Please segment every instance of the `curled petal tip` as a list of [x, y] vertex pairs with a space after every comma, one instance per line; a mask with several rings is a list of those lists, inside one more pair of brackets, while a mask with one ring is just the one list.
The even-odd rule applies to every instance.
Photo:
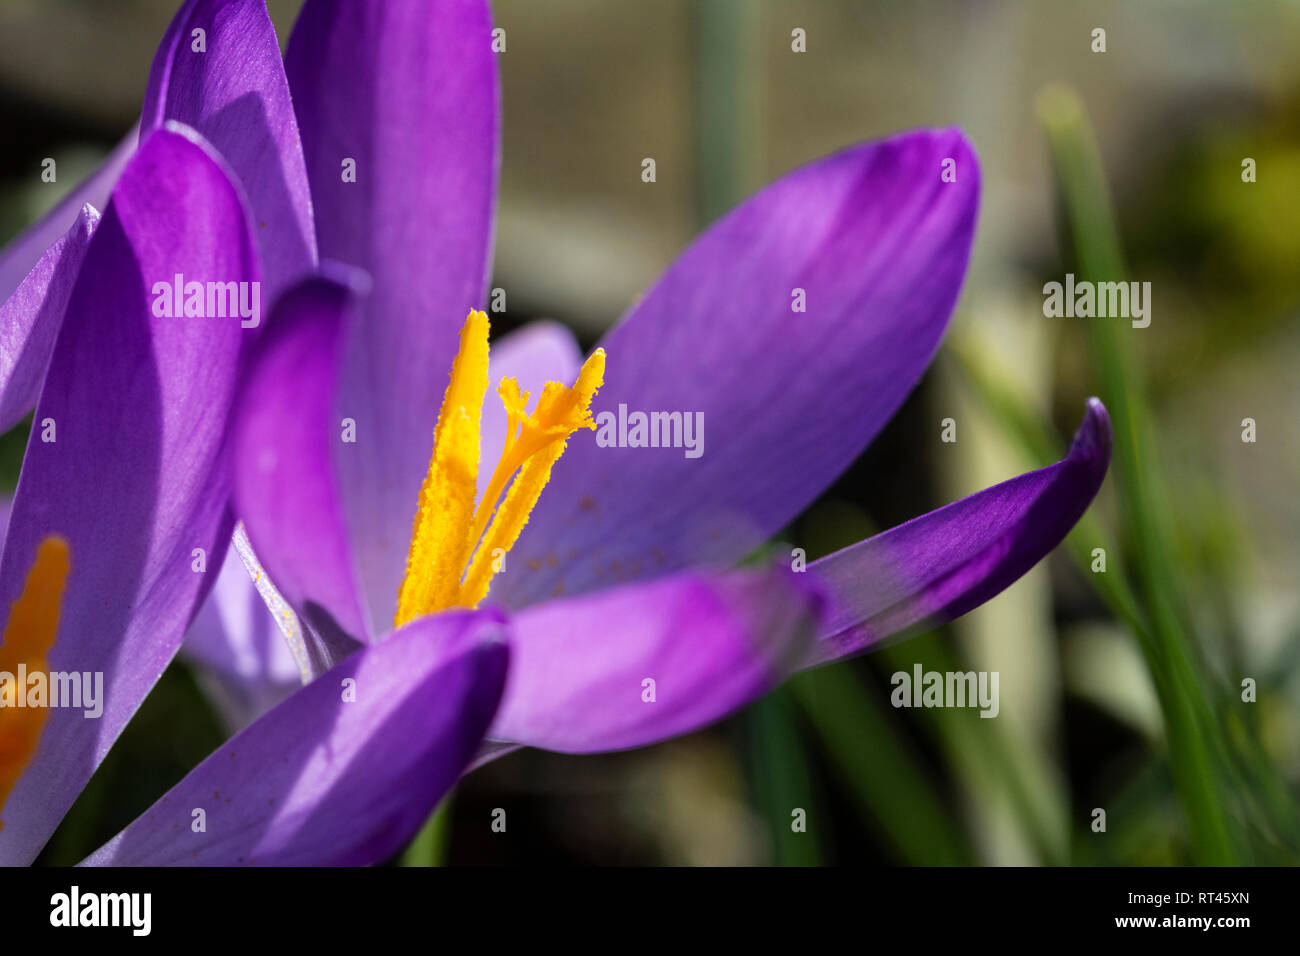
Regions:
[[1070, 450], [1070, 456], [1095, 457], [1108, 463], [1113, 442], [1113, 427], [1106, 407], [1098, 397], [1090, 397], [1087, 402], [1087, 407], [1084, 418], [1075, 434]]
[[359, 303], [370, 296], [373, 285], [371, 274], [366, 270], [335, 259], [322, 259], [318, 267], [318, 275], [346, 288]]

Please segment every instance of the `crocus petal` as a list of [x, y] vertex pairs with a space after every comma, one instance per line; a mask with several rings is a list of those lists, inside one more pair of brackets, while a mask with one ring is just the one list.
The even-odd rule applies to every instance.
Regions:
[[807, 653], [823, 611], [823, 596], [813, 577], [773, 567], [710, 577], [693, 572], [574, 598], [556, 600], [525, 609], [513, 620], [514, 652], [505, 696], [490, 738], [565, 752], [591, 752], [638, 747], [697, 729], [756, 699], [784, 678]]
[[[500, 577], [492, 599], [515, 607], [543, 597], [562, 584], [567, 594], [698, 564], [733, 564], [799, 513], [847, 467], [895, 412], [929, 363], [947, 324], [965, 273], [976, 219], [980, 174], [975, 155], [959, 130], [915, 132], [845, 150], [787, 175], [727, 215], [693, 244], [603, 343], [608, 365], [605, 384], [592, 406], [599, 425], [602, 413], [672, 411], [703, 419], [701, 456], [688, 458], [686, 448], [600, 447], [590, 431], [574, 436], [510, 560], [538, 570]], [[944, 159], [955, 161], [956, 182], [943, 182]]]
[[197, 665], [200, 680], [233, 731], [243, 728], [302, 685], [297, 665], [269, 609], [257, 591], [236, 549], [228, 549], [214, 586], [190, 628], [182, 648], [182, 655]]
[[[495, 390], [504, 377], [514, 377], [522, 390], [529, 392], [535, 401], [548, 381], [556, 381], [568, 385], [574, 383], [582, 362], [582, 354], [571, 332], [561, 324], [544, 320], [531, 323], [492, 343], [489, 359], [489, 391], [483, 406], [481, 424], [480, 467], [478, 477], [478, 496], [481, 497], [490, 481], [494, 465], [499, 460], [504, 443], [506, 427], [506, 414]], [[414, 502], [410, 510], [414, 516]]]
[[[382, 861], [409, 840], [472, 759], [499, 701], [509, 655], [508, 645], [492, 638], [501, 633], [500, 618], [489, 612], [423, 617], [379, 644], [360, 650], [261, 718], [214, 753], [149, 810], [84, 862], [91, 865], [365, 865]], [[193, 833], [194, 809], [205, 809], [207, 832]]]
[[255, 246], [241, 194], [218, 159], [193, 132], [175, 127], [149, 135], [124, 171], [87, 253], [54, 349], [15, 499], [0, 567], [0, 609], [12, 606], [44, 537], [58, 534], [69, 544], [70, 564], [56, 641], [46, 658], [51, 672], [103, 673], [102, 717], [88, 720], [79, 709], [51, 708], [33, 757], [0, 811], [0, 864], [30, 862], [172, 657], [215, 576], [193, 572], [194, 548], [222, 555], [231, 534], [224, 444], [230, 407], [250, 333], [234, 319], [155, 318], [152, 285], [178, 273], [223, 281], [259, 281]]
[[392, 0], [382, 3], [356, 3], [349, 0], [307, 0], [291, 36], [285, 63], [300, 124], [314, 204], [320, 254], [367, 270], [374, 282], [344, 390], [343, 413], [357, 421], [357, 454], [342, 461], [342, 482], [374, 630], [382, 633], [392, 622], [419, 490], [429, 463], [434, 427], [462, 323], [469, 310], [482, 302], [487, 276], [498, 163], [499, 92], [489, 10], [484, 0]]
[[93, 173], [75, 187], [49, 212], [0, 251], [0, 302], [8, 299], [42, 258], [48, 248], [66, 234], [87, 204], [98, 210], [104, 209], [113, 187], [126, 163], [135, 151], [139, 137], [138, 130], [133, 128]]
[[[297, 123], [277, 39], [264, 0], [187, 0], [173, 19], [155, 55], [142, 111], [142, 135], [172, 119], [198, 130], [222, 155], [241, 180], [253, 212], [266, 287], [263, 302], [270, 303], [290, 281], [311, 269], [317, 258], [311, 199]], [[194, 51], [193, 30], [204, 30], [204, 51]]]
[[338, 270], [300, 281], [275, 304], [267, 331], [258, 345], [235, 415], [234, 495], [236, 507], [258, 556], [279, 591], [311, 630], [308, 650], [313, 672], [324, 671], [370, 638], [336, 475], [339, 459], [368, 453], [363, 446], [344, 441], [345, 429], [336, 406], [343, 355], [356, 322], [359, 278]]
[[892, 637], [899, 637], [956, 618], [1000, 593], [1050, 552], [1079, 520], [1103, 483], [1110, 458], [1113, 428], [1101, 401], [1093, 398], [1064, 460], [979, 492], [810, 564], [831, 590], [832, 611], [806, 664], [814, 665], [856, 654]]
[[0, 432], [12, 428], [35, 407], [66, 306], [94, 230], [100, 217], [93, 207], [86, 204], [66, 234], [48, 248], [32, 270], [0, 308]]

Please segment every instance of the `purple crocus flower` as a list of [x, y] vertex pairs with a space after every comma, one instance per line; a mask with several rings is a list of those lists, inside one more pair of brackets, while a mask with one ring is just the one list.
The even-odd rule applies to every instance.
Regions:
[[[90, 860], [97, 863], [354, 863], [379, 861], [408, 839], [487, 736], [489, 754], [518, 744], [579, 753], [640, 746], [699, 728], [747, 704], [799, 669], [840, 659], [967, 612], [1012, 583], [1059, 542], [1093, 499], [1108, 466], [1111, 426], [1094, 400], [1066, 458], [921, 517], [797, 570], [734, 567], [824, 490], [880, 431], [933, 358], [957, 297], [972, 243], [980, 185], [977, 157], [958, 131], [921, 131], [851, 148], [790, 173], [730, 213], [697, 240], [585, 361], [562, 327], [531, 325], [487, 349], [483, 302], [492, 232], [499, 137], [499, 92], [486, 3], [307, 1], [283, 63], [261, 2], [190, 0], [172, 24], [151, 74], [140, 151], [129, 161], [101, 223], [88, 210], [10, 299], [32, 342], [61, 317], [0, 570], [0, 603], [17, 597], [37, 549], [54, 534], [67, 540], [72, 562], [51, 662], [106, 671], [111, 717], [96, 731], [55, 711], [1, 811], [0, 862], [30, 859], [167, 662], [208, 589], [190, 564], [193, 547], [219, 554], [231, 532], [230, 494], [254, 549], [241, 547], [315, 680], [247, 727]], [[149, 314], [149, 282], [177, 274], [266, 283], [275, 302], [262, 336], [231, 322], [160, 321]], [[604, 447], [584, 427], [625, 410], [701, 414], [710, 440], [696, 459], [669, 448]], [[196, 26], [207, 30], [207, 54], [195, 58], [184, 44]], [[38, 443], [44, 417], [60, 423], [59, 445]], [[197, 808], [208, 809], [206, 833], [190, 828]], [[498, 382], [505, 407], [481, 401]]]
[[[101, 713], [93, 718], [72, 707], [0, 708], [0, 863], [30, 863], [172, 657], [217, 574], [205, 573], [204, 555], [218, 563], [231, 537], [229, 454], [230, 408], [259, 330], [238, 320], [158, 319], [153, 283], [188, 274], [192, 279], [250, 284], [264, 280], [269, 299], [317, 261], [298, 134], [274, 32], [261, 2], [189, 3], [180, 11], [155, 59], [138, 144], [125, 146], [63, 207], [0, 256], [0, 278], [20, 277], [4, 305], [0, 353], [0, 413], [9, 427], [35, 407], [35, 421], [0, 560], [0, 620], [7, 622], [2, 661], [47, 674], [102, 674]], [[238, 735], [219, 755], [222, 774], [249, 774], [252, 784], [185, 795], [166, 850], [143, 858], [207, 862], [361, 862], [398, 845], [473, 758], [499, 700], [507, 655], [498, 615], [484, 611], [421, 621], [340, 665], [334, 687], [317, 681], [260, 721], [251, 747]], [[353, 805], [373, 805], [375, 817], [324, 855], [313, 855], [318, 836], [339, 830]], [[186, 43], [192, 19], [205, 26], [213, 55], [196, 56]], [[380, 808], [387, 792], [403, 795], [388, 813]], [[211, 815], [212, 827], [199, 827], [195, 810]], [[339, 690], [344, 679], [358, 689], [354, 699]], [[341, 770], [365, 792], [348, 791]], [[210, 776], [215, 757], [192, 778]], [[43, 253], [32, 250], [63, 232]], [[60, 217], [81, 209], [72, 225]], [[416, 737], [393, 736], [394, 725]]]

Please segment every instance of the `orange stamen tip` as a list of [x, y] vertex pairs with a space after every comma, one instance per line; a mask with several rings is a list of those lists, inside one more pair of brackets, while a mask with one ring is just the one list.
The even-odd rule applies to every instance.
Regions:
[[[58, 535], [49, 535], [40, 541], [22, 593], [10, 607], [0, 651], [0, 674], [13, 675], [23, 664], [28, 673], [44, 672], [47, 668], [46, 658], [56, 639], [62, 599], [70, 564], [70, 549], [67, 541]], [[2, 684], [0, 704], [0, 810], [32, 759], [48, 712], [46, 707], [18, 707], [17, 694], [26, 694], [28, 688], [20, 687], [11, 680]]]

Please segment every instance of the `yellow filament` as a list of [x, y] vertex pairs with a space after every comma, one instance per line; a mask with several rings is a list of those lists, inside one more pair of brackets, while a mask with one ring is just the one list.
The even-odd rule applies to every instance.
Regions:
[[41, 541], [22, 593], [11, 607], [0, 650], [0, 673], [12, 676], [0, 686], [0, 765], [0, 809], [32, 758], [48, 712], [46, 707], [19, 707], [18, 695], [26, 695], [27, 687], [17, 687], [16, 675], [20, 665], [25, 665], [27, 673], [46, 672], [46, 655], [55, 642], [64, 587], [69, 568], [68, 545], [61, 537], [49, 536]]
[[475, 607], [485, 597], [502, 558], [518, 538], [570, 436], [578, 428], [594, 428], [589, 405], [603, 381], [605, 354], [599, 349], [585, 362], [573, 387], [548, 381], [531, 416], [526, 411], [529, 396], [512, 377], [503, 379], [498, 390], [508, 420], [502, 453], [480, 502], [474, 507], [479, 461], [480, 406], [487, 388], [488, 320], [483, 312], [470, 312], [461, 334], [460, 346], [437, 425], [430, 468], [421, 491], [405, 577], [400, 590], [395, 623], [398, 628], [416, 617], [453, 607]]
[[[552, 467], [566, 449], [568, 435], [580, 428], [594, 428], [588, 405], [603, 382], [605, 355], [599, 348], [584, 364], [572, 390], [553, 382], [547, 384], [532, 417], [522, 426], [525, 433], [531, 428], [546, 436], [520, 465], [520, 470], [480, 545], [466, 576], [459, 600], [463, 606], [474, 607], [486, 596], [492, 578], [499, 567], [499, 560], [516, 542], [549, 479]], [[526, 451], [535, 439], [529, 435], [520, 438], [513, 453], [503, 456], [502, 462], [521, 457], [518, 450], [521, 445]], [[494, 500], [490, 488], [480, 506], [481, 510]]]

